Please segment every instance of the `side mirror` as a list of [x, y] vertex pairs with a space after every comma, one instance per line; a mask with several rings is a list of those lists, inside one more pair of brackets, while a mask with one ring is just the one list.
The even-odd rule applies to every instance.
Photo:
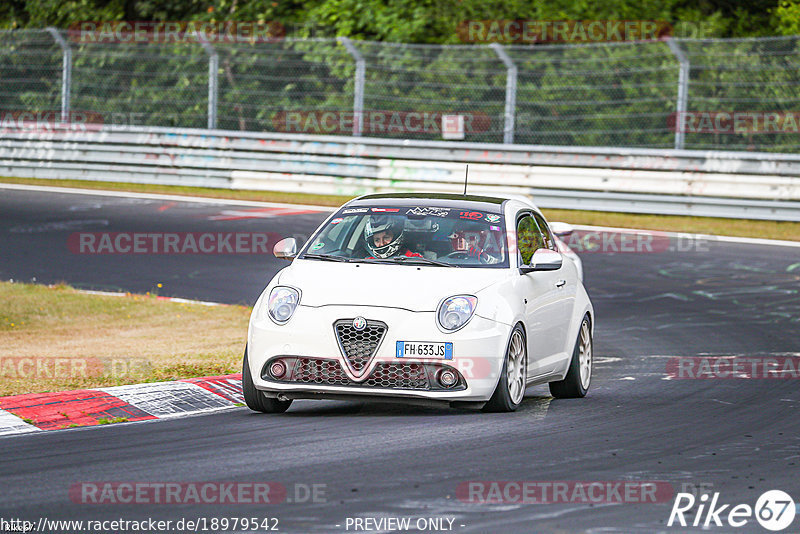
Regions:
[[292, 261], [296, 257], [297, 253], [297, 243], [295, 238], [285, 238], [275, 244], [273, 248], [273, 252], [276, 258]]
[[533, 254], [530, 265], [520, 267], [521, 272], [526, 273], [537, 271], [552, 271], [560, 269], [562, 266], [563, 260], [561, 254], [549, 249], [538, 249]]
[[568, 238], [574, 231], [573, 226], [567, 223], [561, 222], [553, 222], [549, 224], [552, 233], [561, 239]]

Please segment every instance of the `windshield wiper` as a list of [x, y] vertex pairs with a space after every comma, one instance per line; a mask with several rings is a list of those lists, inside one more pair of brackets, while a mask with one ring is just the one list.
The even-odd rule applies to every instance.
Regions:
[[392, 262], [403, 263], [421, 263], [445, 267], [460, 267], [457, 265], [443, 262], [426, 258], [422, 256], [400, 256], [392, 258]]
[[447, 267], [460, 267], [457, 265], [451, 264], [430, 259], [423, 257], [413, 257], [401, 256], [389, 258], [348, 258], [325, 254], [320, 254], [308, 253], [303, 255], [303, 259], [317, 259], [327, 261], [358, 263], [376, 263], [383, 264], [406, 263], [417, 263]]
[[386, 259], [378, 258], [353, 258], [347, 261], [358, 263], [377, 263], [390, 264], [395, 262], [390, 258], [384, 258]]
[[308, 253], [304, 254], [302, 259], [315, 259], [327, 261], [346, 262], [350, 261], [349, 259], [344, 257], [325, 254], [320, 254]]

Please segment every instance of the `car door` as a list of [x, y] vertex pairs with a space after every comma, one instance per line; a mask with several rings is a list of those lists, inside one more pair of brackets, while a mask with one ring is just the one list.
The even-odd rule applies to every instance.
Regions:
[[[563, 337], [559, 323], [563, 313], [563, 304], [557, 284], [561, 279], [561, 270], [519, 273], [516, 282], [517, 294], [523, 298], [528, 354], [528, 377], [532, 378], [553, 372], [561, 358], [559, 353], [564, 351], [559, 345]], [[547, 242], [531, 212], [525, 211], [518, 214], [516, 221], [516, 240], [519, 265], [528, 265], [534, 252], [541, 248], [547, 248]]]
[[[568, 264], [571, 260], [564, 258], [564, 264], [561, 269], [552, 272], [555, 278], [556, 295], [554, 300], [552, 320], [554, 321], [553, 330], [554, 339], [556, 343], [556, 354], [562, 354], [561, 359], [570, 359], [573, 342], [567, 338], [576, 297], [578, 280], [577, 271], [573, 265]], [[544, 240], [545, 247], [558, 252], [558, 246], [552, 233], [544, 218], [539, 213], [533, 212], [532, 216], [536, 221]], [[556, 363], [557, 368], [561, 367]]]

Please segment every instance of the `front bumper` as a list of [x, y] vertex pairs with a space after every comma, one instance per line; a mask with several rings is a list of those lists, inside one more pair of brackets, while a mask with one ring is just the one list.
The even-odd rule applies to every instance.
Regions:
[[[503, 363], [510, 327], [475, 315], [465, 327], [455, 333], [445, 333], [436, 325], [435, 312], [413, 312], [397, 308], [335, 305], [316, 307], [299, 306], [291, 320], [282, 327], [273, 323], [257, 306], [251, 319], [248, 341], [248, 359], [253, 380], [257, 389], [272, 393], [323, 393], [353, 396], [369, 396], [476, 402], [489, 400], [494, 391]], [[361, 315], [369, 321], [381, 321], [388, 326], [386, 334], [361, 378], [355, 377], [346, 363], [335, 334], [334, 323], [342, 319], [350, 319]], [[289, 382], [272, 379], [264, 368], [277, 358], [288, 358], [290, 362], [302, 359], [304, 365], [311, 360], [316, 367], [322, 359], [331, 369], [338, 364], [337, 377], [345, 379], [323, 383]], [[435, 342], [453, 342], [453, 359], [396, 357], [396, 341]], [[370, 379], [377, 376], [385, 378], [387, 369], [394, 368], [403, 363], [403, 369], [425, 369], [431, 388], [420, 387], [422, 382], [418, 379], [411, 388], [408, 381]], [[434, 381], [436, 370], [445, 367], [456, 369], [462, 378], [458, 386], [451, 389], [438, 388]]]

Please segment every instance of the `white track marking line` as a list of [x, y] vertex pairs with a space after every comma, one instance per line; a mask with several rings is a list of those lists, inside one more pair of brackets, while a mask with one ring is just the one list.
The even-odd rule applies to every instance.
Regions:
[[173, 381], [174, 382], [149, 383], [103, 388], [98, 389], [140, 409], [147, 413], [162, 419], [172, 417], [181, 416], [190, 413], [203, 412], [233, 406], [233, 402], [223, 397], [192, 383], [187, 382]]
[[311, 210], [325, 212], [335, 211], [335, 208], [311, 205], [238, 200], [163, 194], [102, 190], [71, 188], [51, 186], [37, 186], [33, 185], [0, 183], [0, 189], [71, 194], [128, 198], [177, 201], [221, 205], [227, 205], [258, 207], [289, 208], [296, 210]]
[[[220, 205], [235, 205], [242, 206], [288, 208], [314, 210], [322, 212], [332, 212], [337, 208], [311, 205], [236, 200], [161, 194], [98, 190], [33, 185], [0, 183], [0, 189], [89, 195], [176, 201], [202, 203]], [[758, 245], [800, 247], [800, 242], [743, 237], [721, 236], [706, 234], [694, 234], [690, 232], [678, 232], [584, 225], [572, 225], [577, 230], [631, 232], [657, 232], [671, 236], [683, 236], [690, 235], [696, 238], [725, 242]]]
[[0, 436], [25, 433], [40, 431], [42, 430], [37, 427], [29, 424], [13, 414], [4, 410], [0, 409]]
[[[159, 300], [168, 301], [177, 303], [194, 304], [206, 306], [225, 306], [228, 304], [207, 301], [193, 300], [176, 297], [153, 296], [152, 298]], [[118, 297], [127, 297], [137, 295], [133, 293], [113, 292], [89, 290], [75, 290], [78, 292], [83, 294]]]

